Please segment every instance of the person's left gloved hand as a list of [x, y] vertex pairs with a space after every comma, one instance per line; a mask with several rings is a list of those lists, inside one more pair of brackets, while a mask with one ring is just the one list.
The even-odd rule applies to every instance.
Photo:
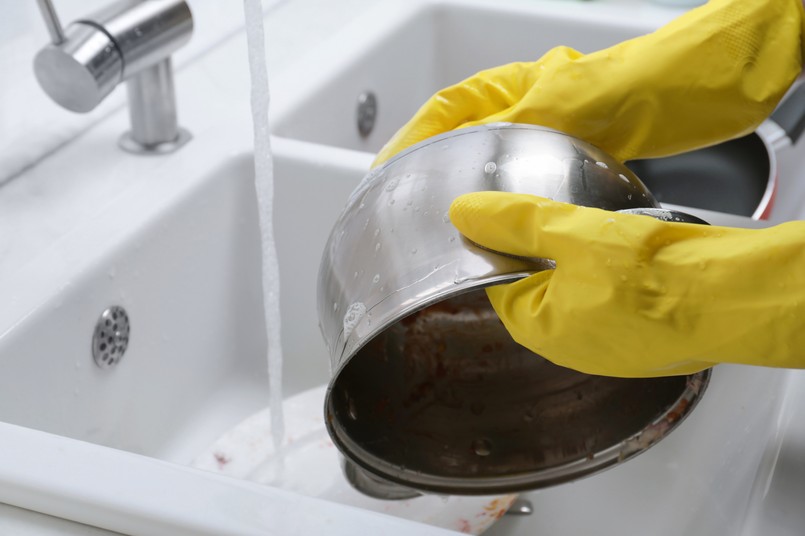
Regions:
[[517, 256], [554, 258], [557, 268], [537, 273], [518, 282], [487, 288], [487, 293], [494, 308], [514, 340], [555, 363], [587, 373], [623, 377], [644, 377], [689, 374], [721, 362], [805, 369], [805, 222], [797, 221], [760, 231], [661, 221], [648, 216], [619, 213], [556, 202], [530, 195], [498, 192], [477, 192], [458, 197], [450, 208], [450, 219], [463, 235], [484, 248]]
[[445, 131], [494, 122], [535, 124], [559, 130], [594, 144], [621, 161], [671, 155], [747, 134], [768, 116], [802, 70], [803, 7], [800, 0], [712, 0], [705, 5], [692, 10], [653, 33], [586, 55], [566, 47], [557, 47], [535, 62], [512, 63], [483, 71], [434, 94], [377, 155], [373, 168], [411, 145]]

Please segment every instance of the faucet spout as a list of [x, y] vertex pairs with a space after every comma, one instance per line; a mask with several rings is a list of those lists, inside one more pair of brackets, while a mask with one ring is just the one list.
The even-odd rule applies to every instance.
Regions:
[[127, 81], [131, 129], [120, 138], [120, 146], [127, 151], [144, 154], [171, 152], [190, 140], [190, 134], [178, 125], [171, 59], [171, 54], [186, 43], [192, 34], [193, 26], [192, 14], [185, 0], [120, 0], [91, 16], [77, 20], [62, 31], [50, 0], [38, 0], [53, 41], [38, 53], [34, 61], [34, 71], [42, 89], [57, 103], [69, 110], [81, 113], [92, 111], [120, 82]]

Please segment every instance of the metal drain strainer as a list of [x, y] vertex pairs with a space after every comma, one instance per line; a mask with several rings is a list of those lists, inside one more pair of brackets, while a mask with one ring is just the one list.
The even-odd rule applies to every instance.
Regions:
[[361, 137], [365, 138], [370, 135], [374, 128], [377, 117], [378, 109], [377, 96], [371, 91], [365, 91], [359, 95], [356, 116], [358, 130]]
[[97, 365], [102, 368], [107, 368], [115, 365], [121, 360], [128, 346], [130, 330], [130, 323], [128, 315], [122, 307], [114, 306], [105, 310], [101, 315], [95, 327], [92, 346], [93, 357]]

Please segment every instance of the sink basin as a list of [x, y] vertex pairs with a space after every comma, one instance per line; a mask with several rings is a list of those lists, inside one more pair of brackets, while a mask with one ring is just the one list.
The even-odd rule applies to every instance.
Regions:
[[[265, 331], [260, 288], [261, 252], [254, 191], [252, 156], [248, 153], [223, 161], [192, 189], [150, 214], [135, 214], [149, 195], [147, 190], [135, 192], [103, 211], [104, 228], [89, 228], [70, 237], [51, 257], [87, 255], [80, 273], [0, 340], [0, 354], [13, 373], [0, 376], [0, 421], [28, 426], [44, 431], [172, 461], [186, 462], [235, 421], [267, 403]], [[276, 238], [283, 283], [283, 342], [288, 357], [285, 390], [289, 395], [328, 381], [328, 361], [315, 318], [315, 280], [320, 255], [331, 225], [354, 185], [354, 175], [331, 167], [323, 177], [320, 169], [287, 157], [276, 159], [277, 220], [284, 223]], [[132, 324], [129, 348], [117, 364], [107, 369], [98, 368], [92, 359], [91, 342], [96, 322], [105, 308], [115, 305], [125, 308]], [[317, 215], [314, 220], [295, 208], [301, 206]], [[182, 397], [176, 397], [177, 377], [182, 379]]]
[[[305, 83], [297, 85], [291, 95], [278, 94], [276, 99], [288, 99], [275, 113], [272, 126], [277, 135], [354, 150], [376, 152], [434, 92], [484, 69], [516, 61], [534, 61], [554, 46], [567, 45], [584, 52], [591, 52], [652, 31], [658, 19], [638, 20], [618, 17], [591, 4], [537, 2], [495, 3], [471, 1], [395, 3], [369, 13], [344, 30], [340, 42], [324, 49], [295, 74]], [[376, 97], [377, 113], [375, 126], [368, 135], [362, 136], [357, 126], [356, 117], [359, 96], [369, 91]]]
[[[194, 140], [174, 155], [143, 159], [116, 151], [115, 140], [128, 124], [123, 112], [110, 117], [0, 191], [0, 226], [16, 231], [0, 238], [0, 294], [8, 298], [0, 312], [0, 441], [8, 446], [0, 463], [0, 532], [41, 534], [86, 533], [85, 529], [152, 534], [353, 533], [356, 526], [382, 534], [450, 534], [445, 530], [200, 470], [188, 465], [226, 432], [269, 404], [260, 274], [259, 231], [254, 197], [245, 38], [240, 34], [219, 45], [176, 76], [184, 126], [194, 132]], [[349, 5], [368, 9], [331, 38], [284, 67], [272, 79], [272, 139], [276, 182], [275, 229], [280, 266], [285, 392], [287, 398], [328, 382], [330, 370], [315, 311], [316, 274], [324, 242], [347, 197], [369, 168], [374, 153], [431, 93], [480, 69], [515, 60], [531, 60], [560, 42], [588, 51], [649, 31], [678, 12], [630, 0], [599, 2], [504, 0], [384, 1], [350, 0]], [[792, 447], [780, 444], [785, 420], [775, 418], [790, 401], [783, 394], [797, 386], [786, 372], [725, 366], [715, 369], [708, 392], [692, 415], [663, 442], [632, 461], [585, 480], [525, 495], [535, 508], [532, 516], [503, 518], [489, 534], [712, 534], [737, 533], [744, 525], [744, 511], [768, 511], [758, 497], [774, 473], [774, 451], [791, 458]], [[92, 358], [92, 336], [101, 312], [113, 305], [124, 307], [131, 321], [130, 345], [117, 365], [98, 368]], [[266, 19], [270, 50], [290, 50], [320, 28], [301, 30], [311, 7], [334, 10], [309, 0], [294, 0]], [[377, 125], [366, 138], [357, 133], [354, 115], [357, 97], [369, 89], [378, 99]], [[763, 225], [743, 218], [690, 210], [713, 223], [746, 226]]]
[[[268, 404], [266, 349], [260, 276], [261, 261], [251, 153], [246, 152], [221, 159], [216, 166], [197, 175], [158, 186], [146, 181], [133, 186], [32, 261], [19, 276], [0, 283], [14, 307], [4, 310], [0, 353], [6, 372], [0, 379], [0, 438], [14, 447], [0, 465], [0, 502], [127, 533], [166, 534], [263, 533], [284, 517], [299, 520], [312, 507], [294, 495], [256, 485], [245, 487], [186, 466], [227, 429]], [[325, 383], [329, 376], [328, 362], [314, 312], [316, 272], [320, 255], [331, 225], [355, 183], [355, 169], [329, 166], [323, 176], [321, 168], [293, 157], [293, 147], [275, 159], [277, 241], [285, 297], [282, 308], [287, 396]], [[131, 323], [130, 343], [120, 361], [103, 369], [92, 358], [92, 336], [102, 310], [114, 305], [125, 308]], [[372, 521], [339, 508], [306, 528], [317, 533], [338, 519], [343, 527]], [[199, 506], [220, 496], [228, 499], [202, 516], [197, 513]], [[169, 177], [186, 165], [181, 158], [161, 165]], [[246, 519], [232, 519], [229, 501], [238, 501]], [[196, 159], [206, 151], [203, 142], [184, 155]], [[390, 519], [378, 525], [378, 532], [398, 526], [402, 521]], [[13, 309], [29, 311], [14, 319]], [[336, 505], [315, 506], [321, 513]]]

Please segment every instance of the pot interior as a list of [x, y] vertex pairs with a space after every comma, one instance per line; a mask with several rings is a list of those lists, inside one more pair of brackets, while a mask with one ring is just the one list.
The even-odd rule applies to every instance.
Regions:
[[668, 203], [751, 217], [757, 210], [764, 197], [770, 180], [770, 164], [768, 150], [759, 136], [753, 133], [746, 136], [713, 146], [669, 157], [631, 161], [626, 164], [641, 180], [660, 203]]
[[417, 489], [448, 493], [483, 493], [540, 487], [576, 478], [620, 461], [624, 454], [613, 449], [663, 418], [686, 395], [689, 377], [626, 379], [587, 375], [557, 366], [514, 342], [495, 313], [481, 289], [436, 304], [412, 314], [375, 337], [352, 358], [335, 380], [327, 401], [328, 420], [334, 439], [351, 459], [386, 478]]

